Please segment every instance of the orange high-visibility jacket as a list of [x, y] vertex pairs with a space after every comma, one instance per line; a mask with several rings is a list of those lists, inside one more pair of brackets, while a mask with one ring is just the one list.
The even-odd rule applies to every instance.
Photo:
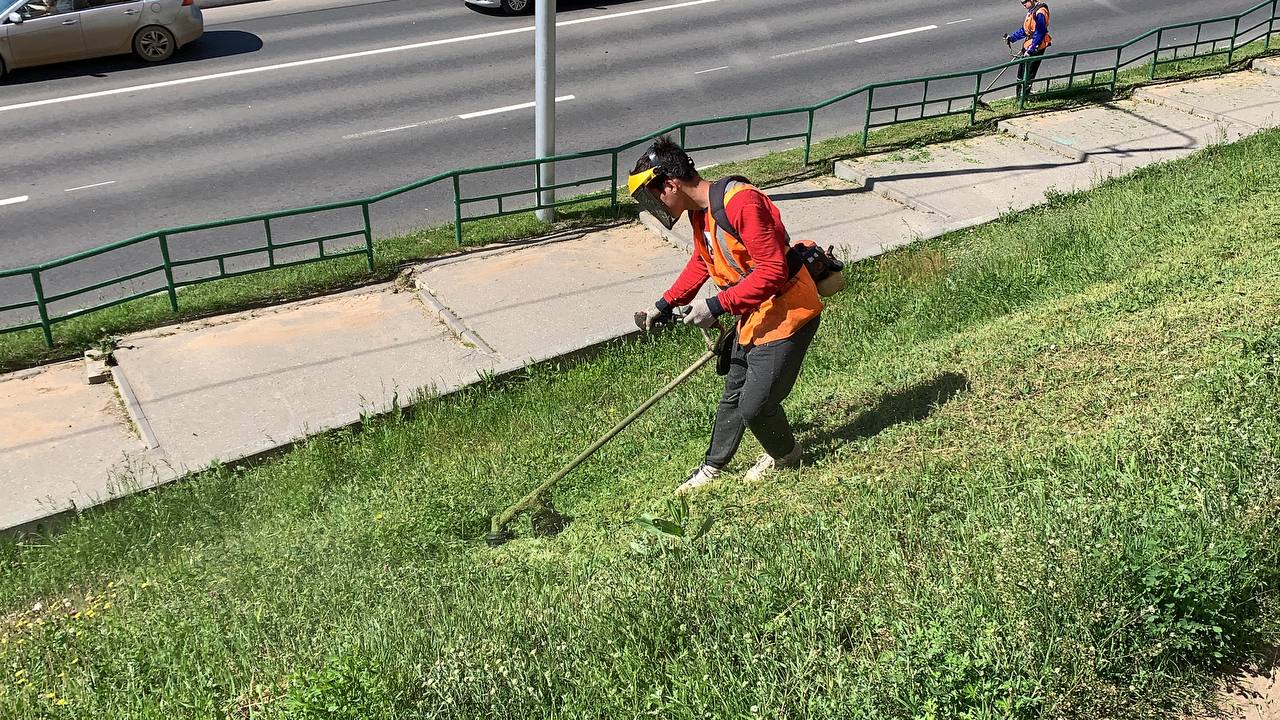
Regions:
[[1023, 44], [1024, 51], [1028, 52], [1032, 51], [1033, 38], [1036, 28], [1035, 16], [1039, 14], [1043, 16], [1046, 33], [1038, 48], [1034, 48], [1035, 52], [1042, 52], [1053, 42], [1049, 33], [1050, 19], [1050, 12], [1048, 6], [1043, 3], [1037, 3], [1028, 13], [1024, 21], [1024, 30], [1026, 37]]
[[[743, 313], [739, 326], [738, 338], [741, 345], [761, 345], [789, 337], [818, 315], [823, 308], [816, 286], [807, 269], [801, 268], [795, 275], [784, 280], [776, 294]], [[710, 212], [694, 213], [690, 218], [695, 237], [695, 257], [701, 259], [710, 278], [722, 292], [720, 298], [727, 300], [725, 291], [742, 281], [755, 269], [756, 263], [745, 243], [717, 226]], [[775, 220], [779, 232], [780, 254], [784, 259], [789, 243], [777, 208], [765, 194], [747, 183], [733, 182], [726, 189], [724, 201], [727, 214], [732, 218], [737, 204], [732, 201], [741, 192], [748, 191], [759, 196]], [[740, 235], [756, 229], [751, 227], [736, 228]]]

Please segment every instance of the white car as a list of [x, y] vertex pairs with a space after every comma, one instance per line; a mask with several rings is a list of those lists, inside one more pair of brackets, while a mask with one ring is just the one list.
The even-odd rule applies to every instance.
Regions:
[[505, 14], [512, 15], [525, 14], [532, 10], [533, 6], [533, 0], [465, 0], [466, 3], [479, 7], [492, 8], [500, 8]]
[[132, 53], [144, 61], [153, 63], [166, 61], [181, 47], [203, 35], [203, 17], [194, 0], [16, 0], [0, 0], [0, 79], [12, 69], [121, 54]]

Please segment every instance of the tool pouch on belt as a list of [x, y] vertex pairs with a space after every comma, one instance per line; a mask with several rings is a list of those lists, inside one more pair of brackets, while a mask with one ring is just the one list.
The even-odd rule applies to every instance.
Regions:
[[723, 333], [718, 342], [716, 349], [717, 353], [716, 368], [717, 375], [724, 376], [728, 374], [730, 369], [735, 341], [736, 336], [733, 331]]
[[[842, 271], [845, 265], [834, 256], [834, 245], [825, 250], [812, 241], [802, 240], [789, 246], [786, 255], [789, 277], [794, 277], [802, 267], [807, 268], [817, 288], [819, 295], [825, 297], [836, 294], [844, 288], [845, 283]], [[728, 183], [734, 181], [751, 184], [747, 178], [740, 176], [730, 176], [713, 182], [709, 195], [711, 213], [718, 227], [741, 240], [729, 219], [725, 207], [724, 197]]]

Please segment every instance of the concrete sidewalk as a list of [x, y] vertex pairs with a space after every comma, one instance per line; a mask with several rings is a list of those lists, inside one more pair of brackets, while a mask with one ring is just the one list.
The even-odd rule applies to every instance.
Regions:
[[[410, 280], [307, 301], [172, 326], [123, 338], [109, 382], [88, 385], [83, 362], [63, 363], [0, 377], [0, 528], [28, 527], [67, 510], [84, 508], [203, 469], [216, 462], [232, 463], [418, 400], [634, 332], [630, 313], [651, 304], [687, 260], [691, 239], [686, 220], [673, 231], [631, 225], [464, 253], [415, 267]], [[860, 259], [1042, 203], [1046, 192], [1086, 189], [1102, 180], [1280, 124], [1280, 61], [1258, 61], [1255, 71], [1142, 89], [1129, 101], [1004, 121], [1001, 134], [839, 162], [834, 177], [771, 188], [793, 238], [839, 246], [850, 259]]]

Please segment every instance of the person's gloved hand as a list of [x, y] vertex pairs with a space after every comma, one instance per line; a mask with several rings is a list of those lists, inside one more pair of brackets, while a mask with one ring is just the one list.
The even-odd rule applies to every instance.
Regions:
[[687, 307], [687, 312], [683, 315], [682, 320], [685, 324], [694, 325], [704, 329], [713, 327], [716, 322], [716, 315], [712, 310], [709, 301], [696, 301]]
[[656, 307], [649, 307], [644, 313], [643, 329], [646, 331], [652, 331], [656, 326], [672, 319], [672, 313], [670, 309], [665, 310], [661, 310]]
[[1003, 40], [1008, 44], [1012, 42], [1008, 33], [1004, 33], [1003, 36]]

